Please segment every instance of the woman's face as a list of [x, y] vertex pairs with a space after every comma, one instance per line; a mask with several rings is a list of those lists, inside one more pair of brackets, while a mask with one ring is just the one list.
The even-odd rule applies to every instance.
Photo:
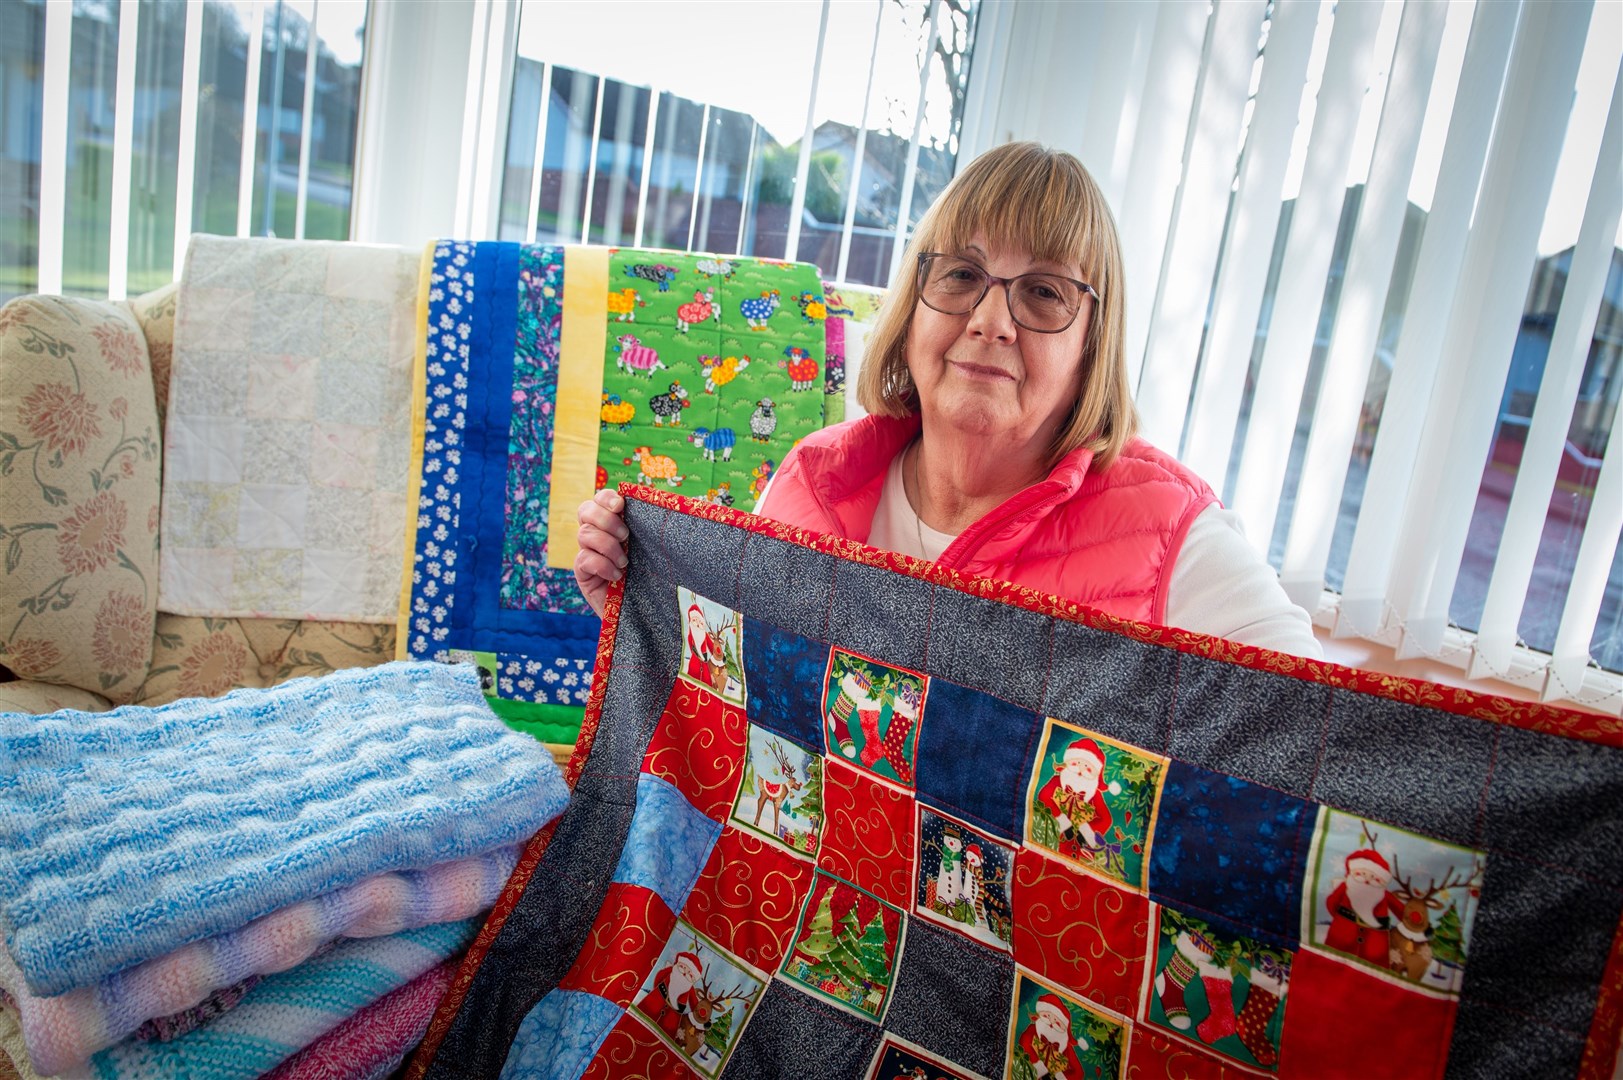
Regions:
[[[976, 308], [967, 315], [945, 315], [918, 301], [907, 337], [907, 361], [926, 423], [940, 422], [966, 435], [1004, 439], [1013, 437], [1045, 448], [1051, 444], [1080, 396], [1084, 374], [1083, 350], [1094, 305], [1086, 300], [1072, 326], [1060, 333], [1041, 334], [1016, 325], [1010, 313], [1006, 288], [994, 284]], [[1023, 250], [995, 245], [978, 236], [965, 249], [951, 253], [978, 263], [993, 277], [1008, 278], [1031, 272], [1047, 272], [1084, 280], [1079, 266], [1035, 260]]]

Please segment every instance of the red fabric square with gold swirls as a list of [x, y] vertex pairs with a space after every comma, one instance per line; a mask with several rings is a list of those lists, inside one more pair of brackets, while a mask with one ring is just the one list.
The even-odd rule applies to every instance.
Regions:
[[1143, 977], [1150, 905], [1145, 897], [1120, 889], [1026, 848], [1016, 854], [1012, 896], [1014, 907], [1013, 953], [1016, 962], [1116, 1012], [1133, 1016]]
[[912, 907], [914, 887], [915, 811], [913, 794], [884, 784], [834, 758], [825, 758], [823, 801], [827, 817], [817, 858], [819, 868], [848, 881], [905, 910]]
[[675, 684], [645, 754], [641, 770], [669, 781], [703, 814], [723, 824], [730, 813], [742, 772], [747, 723], [745, 712], [703, 688], [679, 679]]
[[712, 849], [707, 863], [689, 897], [681, 917], [725, 949], [758, 968], [770, 971], [778, 965], [796, 928], [801, 906], [814, 876], [813, 864], [789, 854], [774, 843], [732, 827], [725, 827]]
[[698, 1076], [679, 1053], [665, 1043], [632, 1013], [627, 1013], [608, 1033], [595, 1056], [581, 1075], [582, 1080], [698, 1080]]
[[1247, 1080], [1256, 1076], [1255, 1072], [1225, 1065], [1223, 1059], [1214, 1054], [1205, 1053], [1185, 1042], [1171, 1038], [1141, 1024], [1133, 1027], [1130, 1043], [1129, 1063], [1124, 1080]]
[[[1296, 953], [1291, 965], [1289, 989], [1280, 1047], [1281, 1073], [1333, 1080], [1380, 1075], [1401, 1061], [1404, 1076], [1427, 1077], [1443, 1076], [1458, 1001], [1407, 988], [1396, 975], [1388, 978], [1303, 948]], [[1357, 1023], [1344, 1022], [1356, 1016]]]
[[612, 881], [593, 926], [573, 966], [559, 983], [559, 988], [593, 993], [627, 1008], [676, 926], [676, 917], [656, 893], [642, 886]]

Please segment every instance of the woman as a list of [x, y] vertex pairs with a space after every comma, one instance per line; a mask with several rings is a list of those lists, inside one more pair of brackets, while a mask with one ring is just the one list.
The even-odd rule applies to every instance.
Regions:
[[[1124, 357], [1124, 273], [1114, 221], [1094, 180], [1073, 156], [1031, 143], [1011, 143], [989, 151], [962, 170], [921, 220], [867, 347], [857, 393], [869, 416], [811, 434], [789, 453], [755, 509], [764, 516], [1046, 591], [1122, 616], [1314, 657], [1321, 655], [1306, 614], [1288, 600], [1276, 578], [1202, 479], [1135, 435], [1136, 423]], [[596, 610], [625, 565], [623, 499], [606, 490], [581, 506], [577, 582]]]

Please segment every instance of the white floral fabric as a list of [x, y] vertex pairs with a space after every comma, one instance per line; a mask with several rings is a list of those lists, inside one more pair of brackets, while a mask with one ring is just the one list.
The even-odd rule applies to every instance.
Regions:
[[419, 260], [416, 253], [392, 247], [197, 236], [192, 241], [177, 302], [164, 460], [164, 501], [158, 607], [177, 615], [394, 622], [401, 580], [410, 435], [409, 406]]

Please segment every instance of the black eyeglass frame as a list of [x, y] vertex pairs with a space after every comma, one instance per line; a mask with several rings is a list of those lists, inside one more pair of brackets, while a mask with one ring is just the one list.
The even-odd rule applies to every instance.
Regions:
[[[933, 310], [950, 315], [969, 315], [981, 303], [994, 285], [1003, 285], [1007, 299], [1010, 295], [1009, 288], [1014, 282], [1027, 277], [1057, 278], [1075, 284], [1085, 297], [1091, 297], [1096, 305], [1101, 302], [1100, 294], [1091, 284], [1064, 275], [1038, 271], [1007, 278], [994, 277], [983, 267], [969, 259], [940, 252], [918, 252], [917, 284], [920, 301]], [[969, 307], [962, 311], [946, 311], [925, 300], [925, 288], [930, 260], [949, 259], [975, 267], [984, 277], [983, 289]], [[1079, 303], [1064, 326], [1050, 330], [1029, 326], [1014, 313], [1014, 305], [1009, 303], [1010, 316], [1018, 326], [1035, 333], [1063, 333], [1073, 325], [1083, 306]]]

